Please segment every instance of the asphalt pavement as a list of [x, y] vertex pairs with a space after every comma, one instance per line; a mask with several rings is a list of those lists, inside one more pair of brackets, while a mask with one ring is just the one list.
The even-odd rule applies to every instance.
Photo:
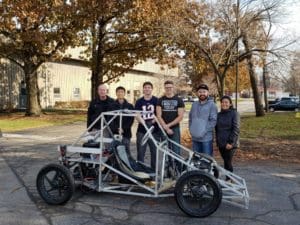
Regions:
[[66, 204], [62, 206], [50, 206], [44, 203], [38, 194], [35, 185], [36, 176], [41, 167], [51, 162], [57, 162], [58, 153], [55, 147], [59, 144], [70, 144], [84, 129], [84, 123], [75, 123], [70, 125], [33, 129], [15, 133], [4, 133], [0, 141], [0, 224], [6, 225], [15, 224], [68, 224], [72, 225], [87, 224], [91, 225], [96, 224], [186, 224], [235, 225], [239, 224], [250, 225], [300, 225], [300, 165], [284, 165], [273, 162], [256, 161], [246, 162], [235, 162], [235, 173], [246, 179], [250, 198], [250, 206], [247, 210], [222, 203], [218, 210], [212, 216], [202, 219], [189, 217], [178, 208], [173, 198], [162, 198], [158, 199], [102, 193], [84, 193], [79, 190], [76, 191], [72, 199]]

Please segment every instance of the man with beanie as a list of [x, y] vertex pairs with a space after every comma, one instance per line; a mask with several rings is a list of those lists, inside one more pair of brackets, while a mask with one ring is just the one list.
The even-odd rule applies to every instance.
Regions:
[[193, 151], [207, 154], [213, 157], [213, 132], [216, 125], [217, 119], [217, 107], [213, 100], [209, 99], [209, 90], [207, 84], [201, 84], [196, 89], [199, 100], [193, 103], [189, 115], [189, 128], [192, 138], [192, 147]]

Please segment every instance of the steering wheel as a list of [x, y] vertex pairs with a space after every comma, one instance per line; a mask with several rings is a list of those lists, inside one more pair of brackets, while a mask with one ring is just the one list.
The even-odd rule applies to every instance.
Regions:
[[154, 126], [151, 126], [147, 132], [145, 134], [142, 139], [141, 144], [142, 146], [146, 144], [150, 136], [150, 135], [154, 129]]

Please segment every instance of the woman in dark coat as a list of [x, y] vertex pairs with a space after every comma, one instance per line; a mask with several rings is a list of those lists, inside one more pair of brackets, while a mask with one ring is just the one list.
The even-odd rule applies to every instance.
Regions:
[[240, 120], [238, 112], [233, 108], [231, 98], [228, 96], [223, 96], [221, 99], [221, 110], [218, 114], [216, 128], [216, 139], [219, 150], [224, 161], [224, 168], [229, 171], [233, 173], [232, 159], [234, 154], [239, 145]]

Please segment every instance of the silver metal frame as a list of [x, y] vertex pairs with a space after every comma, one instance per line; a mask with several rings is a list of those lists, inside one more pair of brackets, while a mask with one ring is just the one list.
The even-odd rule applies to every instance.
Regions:
[[[99, 172], [98, 183], [83, 181], [81, 184], [100, 192], [106, 192], [147, 197], [161, 197], [174, 196], [173, 192], [169, 193], [163, 193], [174, 187], [179, 176], [172, 179], [168, 179], [164, 178], [166, 158], [169, 157], [177, 161], [186, 166], [186, 171], [199, 170], [192, 161], [194, 152], [168, 138], [164, 130], [160, 125], [156, 117], [154, 117], [164, 137], [163, 141], [156, 140], [152, 134], [151, 129], [147, 127], [141, 116], [144, 112], [135, 110], [118, 110], [103, 113], [96, 119], [72, 145], [66, 146], [66, 152], [69, 162], [87, 163], [95, 165], [99, 165]], [[155, 182], [149, 185], [142, 183], [119, 170], [107, 164], [107, 157], [104, 157], [102, 153], [106, 143], [110, 143], [114, 140], [122, 140], [122, 135], [113, 136], [109, 126], [114, 119], [119, 118], [120, 129], [122, 126], [122, 117], [134, 117], [146, 128], [146, 133], [142, 141], [146, 143], [149, 139], [153, 141], [157, 149], [156, 159]], [[219, 177], [216, 181], [220, 184], [223, 194], [222, 201], [247, 209], [249, 206], [249, 196], [245, 180], [237, 175], [226, 170], [219, 166], [213, 158], [204, 154], [199, 154], [202, 160], [211, 163], [211, 168], [217, 169], [219, 173]], [[101, 169], [106, 167], [109, 171], [105, 176], [109, 176], [110, 171], [113, 172], [131, 181], [134, 184], [124, 184], [109, 182], [105, 181], [107, 177], [102, 177]], [[182, 149], [183, 155], [187, 155], [187, 159], [173, 152], [168, 146], [168, 143], [173, 143]], [[90, 140], [101, 142], [99, 148], [92, 148], [82, 147], [82, 143]], [[88, 131], [101, 119], [101, 129], [96, 131], [90, 132]], [[94, 158], [88, 159], [80, 157], [78, 153], [91, 153]], [[104, 137], [104, 131], [106, 128], [109, 133], [111, 138]], [[225, 177], [229, 177], [232, 182], [226, 182]], [[213, 170], [205, 171], [213, 176]]]

